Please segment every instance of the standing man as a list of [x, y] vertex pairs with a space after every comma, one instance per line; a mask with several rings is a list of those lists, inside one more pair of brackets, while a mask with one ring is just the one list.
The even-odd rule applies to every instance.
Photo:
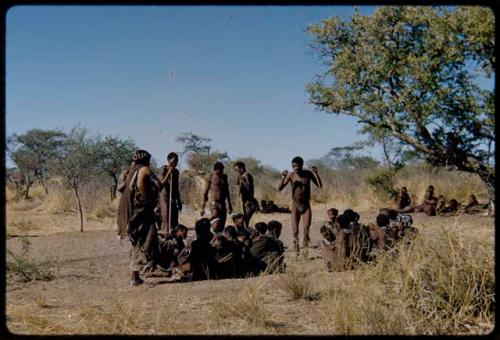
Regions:
[[156, 221], [154, 212], [157, 202], [158, 193], [165, 184], [167, 179], [166, 177], [159, 179], [155, 175], [150, 168], [150, 162], [151, 156], [146, 150], [137, 150], [134, 156], [134, 164], [129, 174], [132, 177], [127, 182], [129, 191], [130, 203], [130, 217], [127, 224], [127, 233], [131, 242], [132, 246], [130, 253], [131, 259], [130, 268], [132, 272], [131, 285], [136, 286], [144, 282], [140, 278], [139, 273], [146, 263], [154, 267], [155, 256], [157, 255], [158, 243], [157, 234], [155, 225]]
[[287, 184], [291, 183], [292, 191], [292, 198], [291, 221], [293, 231], [294, 247], [296, 253], [299, 254], [299, 243], [298, 239], [299, 235], [299, 225], [301, 217], [303, 216], [303, 224], [304, 228], [303, 241], [303, 247], [308, 248], [310, 239], [309, 234], [309, 230], [312, 218], [312, 213], [310, 203], [310, 182], [312, 181], [318, 188], [322, 188], [322, 182], [316, 167], [312, 167], [312, 171], [302, 169], [304, 162], [301, 157], [296, 157], [291, 160], [293, 172], [289, 174], [286, 170], [282, 172], [281, 182], [277, 190], [281, 191]]
[[252, 175], [246, 171], [246, 167], [244, 163], [239, 161], [234, 164], [234, 169], [237, 176], [237, 184], [239, 187], [239, 192], [241, 199], [244, 218], [244, 224], [247, 229], [250, 225], [249, 223], [251, 218], [256, 210], [258, 210], [258, 203], [254, 196], [254, 184]]
[[[216, 233], [223, 231], [225, 224], [227, 213], [232, 214], [232, 207], [229, 190], [227, 174], [224, 173], [224, 165], [220, 162], [216, 162], [213, 167], [213, 172], [208, 176], [206, 188], [204, 192], [202, 209], [200, 213], [203, 217], [206, 203], [209, 198], [209, 192], [211, 193], [210, 200], [211, 219], [219, 218], [214, 229]], [[228, 204], [228, 209], [227, 211], [225, 201], [227, 200]]]
[[160, 194], [159, 202], [161, 211], [162, 223], [159, 233], [166, 237], [178, 224], [179, 214], [182, 209], [182, 205], [179, 188], [179, 172], [176, 167], [178, 163], [178, 154], [172, 152], [167, 155], [167, 164], [162, 166], [160, 169], [160, 177], [162, 178], [166, 176], [167, 181]]

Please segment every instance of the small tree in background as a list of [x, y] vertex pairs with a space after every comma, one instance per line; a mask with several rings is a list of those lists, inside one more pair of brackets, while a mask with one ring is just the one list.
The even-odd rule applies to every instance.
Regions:
[[32, 129], [22, 134], [13, 134], [7, 138], [7, 153], [18, 169], [19, 174], [11, 179], [17, 178], [16, 185], [22, 193], [22, 198], [29, 199], [29, 190], [36, 179], [40, 182], [44, 188], [48, 196], [48, 189], [46, 183], [46, 179], [48, 175], [48, 162], [53, 156], [65, 137], [65, 133], [54, 130], [50, 130]]
[[195, 134], [191, 132], [184, 132], [177, 137], [175, 141], [184, 145], [184, 148], [181, 154], [183, 155], [187, 153], [192, 152], [196, 154], [210, 154], [211, 147], [209, 143], [213, 140], [211, 138], [203, 137]]
[[121, 139], [118, 137], [106, 136], [104, 139], [98, 138], [96, 143], [96, 147], [99, 158], [98, 166], [102, 172], [103, 172], [112, 178], [113, 183], [110, 189], [111, 199], [112, 200], [116, 198], [116, 194], [120, 173], [122, 170], [130, 164], [134, 153], [138, 148], [134, 141], [130, 139]]
[[80, 230], [82, 233], [84, 224], [82, 206], [79, 193], [81, 186], [94, 176], [99, 173], [99, 163], [100, 157], [98, 153], [99, 150], [97, 141], [89, 137], [86, 129], [79, 127], [74, 127], [67, 135], [55, 154], [50, 164], [54, 174], [62, 176], [74, 193], [77, 209], [80, 219]]

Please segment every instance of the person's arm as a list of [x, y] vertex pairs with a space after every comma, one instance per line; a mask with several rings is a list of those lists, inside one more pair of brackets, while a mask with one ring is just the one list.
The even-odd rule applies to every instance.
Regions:
[[206, 203], [208, 200], [208, 196], [211, 185], [211, 174], [207, 179], [207, 181], [203, 195], [203, 202], [201, 212], [200, 211], [201, 216], [204, 216], [204, 212]]
[[314, 184], [319, 188], [321, 189], [322, 187], [322, 182], [317, 169], [314, 165], [312, 168], [312, 172], [313, 176], [311, 176], [311, 179]]
[[291, 182], [291, 178], [293, 174], [288, 174], [288, 170], [287, 172], [286, 170], [281, 173], [281, 180], [280, 184], [278, 188], [278, 192], [279, 191], [283, 190], [284, 187]]
[[250, 182], [253, 182], [250, 176], [247, 173], [247, 176], [241, 176], [241, 178], [239, 178], [239, 183], [240, 187], [243, 187], [245, 191], [250, 191], [252, 183]]
[[232, 206], [230, 194], [229, 190], [228, 179], [227, 175], [224, 175], [224, 189], [226, 194], [226, 198], [228, 203], [228, 213], [231, 214], [232, 212]]
[[180, 193], [179, 184], [179, 180], [180, 174], [178, 170], [176, 169], [175, 169], [172, 176], [173, 176], [172, 181], [173, 179], [173, 191], [174, 189], [173, 195], [174, 199], [177, 203], [177, 208], [180, 212], [182, 209], [182, 203]]
[[128, 175], [130, 170], [129, 169], [122, 171], [120, 178], [120, 182], [117, 188], [117, 190], [121, 193], [123, 193], [126, 187], [126, 179]]

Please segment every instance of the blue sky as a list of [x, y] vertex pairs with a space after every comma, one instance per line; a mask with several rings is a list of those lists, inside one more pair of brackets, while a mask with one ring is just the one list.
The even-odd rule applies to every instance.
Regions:
[[[348, 17], [354, 12], [351, 6], [317, 6], [313, 7], [285, 6], [246, 7], [146, 6], [18, 6], [8, 10], [6, 30], [6, 134], [21, 133], [31, 128], [53, 129], [58, 128], [68, 129], [79, 123], [94, 133], [109, 134], [133, 138], [141, 148], [148, 149], [161, 164], [169, 151], [179, 151], [182, 147], [173, 140], [182, 132], [190, 131], [213, 139], [211, 148], [227, 152], [231, 158], [252, 156], [278, 169], [290, 168], [290, 159], [299, 154], [307, 159], [323, 156], [332, 147], [343, 146], [363, 138], [356, 133], [356, 121], [350, 117], [329, 115], [314, 111], [314, 107], [306, 103], [305, 84], [323, 70], [307, 46], [306, 26], [332, 15]], [[375, 7], [360, 7], [362, 14], [369, 14]]]

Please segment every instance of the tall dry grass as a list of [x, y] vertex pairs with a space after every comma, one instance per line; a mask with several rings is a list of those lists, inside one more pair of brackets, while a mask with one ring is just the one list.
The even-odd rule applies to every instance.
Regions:
[[397, 334], [456, 335], [476, 333], [483, 334], [488, 333], [494, 326], [495, 287], [494, 274], [494, 255], [490, 233], [456, 233], [457, 226], [446, 226], [436, 229], [424, 230], [409, 246], [401, 242], [396, 249], [397, 256], [386, 252], [380, 254], [375, 265], [366, 265], [358, 269], [354, 279], [341, 285], [326, 285], [326, 291], [319, 307], [322, 322], [321, 327], [323, 331], [338, 334]]

